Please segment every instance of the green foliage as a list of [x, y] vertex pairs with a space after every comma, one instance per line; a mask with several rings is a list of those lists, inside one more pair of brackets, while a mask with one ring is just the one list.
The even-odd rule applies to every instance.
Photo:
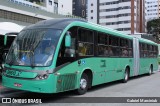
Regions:
[[147, 22], [147, 31], [149, 34], [153, 34], [153, 37], [158, 41], [156, 42], [160, 42], [160, 19], [154, 19], [152, 20]]

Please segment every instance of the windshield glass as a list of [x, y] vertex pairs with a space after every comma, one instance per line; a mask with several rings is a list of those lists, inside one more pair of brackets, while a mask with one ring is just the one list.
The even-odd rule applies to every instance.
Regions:
[[18, 36], [17, 36], [10, 49], [6, 60], [6, 63], [10, 65], [15, 65], [32, 66], [47, 66], [51, 65], [51, 62], [53, 58], [56, 46], [58, 42], [61, 32], [61, 30], [51, 29], [35, 29], [31, 30], [27, 30], [20, 32]]

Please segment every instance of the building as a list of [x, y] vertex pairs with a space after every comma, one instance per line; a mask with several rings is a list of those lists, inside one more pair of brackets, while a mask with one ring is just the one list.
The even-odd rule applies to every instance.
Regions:
[[86, 7], [88, 7], [87, 11], [88, 9], [87, 14], [88, 12], [88, 18], [87, 16], [88, 20], [89, 21], [90, 21], [94, 23], [97, 23], [98, 25], [99, 21], [99, 11], [98, 13], [99, 9], [99, 5], [98, 7], [99, 1], [100, 0], [88, 0], [88, 6]]
[[[69, 13], [72, 14], [72, 3], [70, 3], [69, 7], [64, 6], [68, 4], [64, 2], [64, 5], [62, 4], [66, 9], [65, 10], [64, 14], [57, 14], [58, 10], [59, 9], [59, 11], [62, 11], [62, 9], [63, 8], [58, 8], [58, 3], [61, 5], [62, 1], [62, 0], [41, 0], [41, 2], [39, 3], [35, 2], [31, 2], [24, 0], [0, 0], [0, 22], [10, 22], [15, 23], [22, 26], [27, 26], [31, 24], [33, 24], [39, 21], [47, 19], [62, 18], [66, 18], [66, 14], [65, 13]], [[69, 1], [71, 2], [71, 0]], [[60, 1], [58, 2], [56, 1]]]
[[[57, 14], [68, 15], [68, 14], [72, 15], [72, 0], [38, 0], [40, 1], [35, 0], [24, 0], [26, 1], [30, 3], [32, 3], [29, 1], [32, 1], [33, 4], [36, 4], [37, 7], [46, 11], [51, 12]], [[22, 0], [16, 0], [19, 1], [24, 1]]]
[[160, 9], [159, 11], [160, 7], [160, 0], [146, 0], [145, 4], [146, 8], [146, 21], [149, 21], [150, 20], [159, 18]]
[[81, 17], [86, 19], [87, 17], [87, 2], [91, 0], [73, 0], [73, 15]]
[[68, 15], [72, 15], [72, 11], [73, 7], [72, 8], [73, 4], [72, 6], [72, 0], [57, 0], [58, 2], [58, 12], [59, 14]]
[[[105, 26], [121, 31], [122, 31], [128, 34], [141, 33], [145, 32], [145, 6], [144, 0], [89, 0], [88, 5], [88, 7], [90, 7], [93, 9], [88, 9], [88, 21], [92, 22]], [[97, 6], [97, 7], [95, 6], [96, 4]], [[93, 8], [91, 7], [94, 6]]]
[[160, 17], [160, 0], [158, 0], [158, 7], [159, 19]]

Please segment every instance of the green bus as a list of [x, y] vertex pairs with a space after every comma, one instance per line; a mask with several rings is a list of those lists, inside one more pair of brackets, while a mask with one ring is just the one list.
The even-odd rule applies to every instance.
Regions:
[[158, 58], [158, 62], [160, 65], [160, 44], [158, 44], [158, 52], [159, 50]]
[[79, 94], [84, 94], [87, 90], [93, 86], [117, 80], [121, 80], [126, 83], [130, 77], [137, 76], [143, 74], [152, 74], [152, 72], [158, 70], [158, 63], [157, 59], [158, 53], [158, 48], [157, 44], [149, 40], [138, 38], [133, 37], [109, 28], [103, 27], [99, 25], [87, 22], [83, 20], [77, 19], [54, 19], [52, 20], [46, 20], [39, 22], [34, 25], [29, 26], [23, 29], [17, 36], [13, 43], [6, 58], [3, 72], [2, 81], [3, 86], [7, 87], [12, 88], [34, 92], [45, 93], [55, 93], [67, 91], [71, 90], [75, 90]]
[[18, 33], [16, 32], [9, 32], [11, 33], [7, 33], [4, 35], [0, 34], [0, 75], [1, 77], [2, 67], [3, 69], [2, 64], [4, 60], [3, 57], [4, 54], [4, 58], [8, 52], [11, 45], [17, 34], [18, 36]]

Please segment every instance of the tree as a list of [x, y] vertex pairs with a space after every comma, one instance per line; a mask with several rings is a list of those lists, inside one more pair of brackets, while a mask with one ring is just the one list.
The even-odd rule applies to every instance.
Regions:
[[153, 37], [158, 41], [156, 42], [160, 42], [160, 19], [154, 19], [152, 20], [147, 22], [147, 31], [149, 34], [153, 34]]

